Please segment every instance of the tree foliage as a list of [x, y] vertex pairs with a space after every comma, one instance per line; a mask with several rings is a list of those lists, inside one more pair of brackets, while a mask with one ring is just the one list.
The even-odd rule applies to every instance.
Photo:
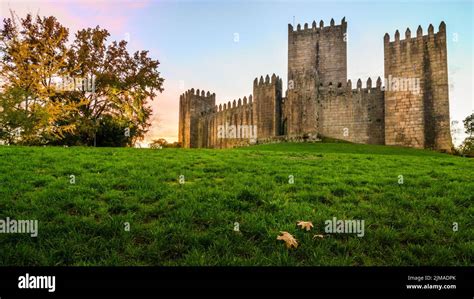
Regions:
[[[0, 138], [10, 143], [37, 144], [45, 143], [58, 144], [81, 144], [92, 145], [99, 137], [104, 139], [97, 144], [112, 145], [132, 145], [144, 136], [150, 126], [149, 119], [152, 111], [149, 104], [163, 88], [163, 81], [158, 70], [159, 62], [150, 58], [148, 51], [138, 51], [129, 54], [126, 41], [108, 43], [109, 32], [99, 27], [83, 29], [77, 32], [73, 41], [68, 45], [69, 30], [60, 24], [55, 17], [34, 17], [30, 14], [20, 19], [12, 12], [11, 17], [3, 20], [4, 25], [0, 33], [0, 103]], [[127, 142], [120, 141], [125, 136], [117, 128], [128, 129], [131, 133]], [[57, 84], [72, 79], [72, 85]], [[113, 137], [103, 134], [119, 134]]]
[[460, 148], [460, 153], [467, 156], [472, 157], [474, 157], [474, 113], [472, 113], [472, 114], [466, 117], [463, 121], [464, 126], [466, 130], [465, 133], [469, 134], [468, 135], [461, 145]]
[[474, 113], [472, 113], [472, 114], [466, 117], [463, 121], [464, 126], [466, 130], [465, 133], [467, 134], [471, 137], [473, 137], [474, 133]]
[[150, 148], [155, 149], [164, 148], [162, 147], [167, 147], [168, 143], [165, 138], [158, 138], [160, 139], [153, 140], [149, 145]]

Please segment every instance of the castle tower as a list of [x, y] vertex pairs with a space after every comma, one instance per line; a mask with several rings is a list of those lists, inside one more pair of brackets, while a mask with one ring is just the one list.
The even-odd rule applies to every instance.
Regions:
[[180, 96], [179, 115], [179, 131], [178, 138], [183, 148], [192, 148], [199, 147], [202, 143], [201, 139], [206, 137], [204, 136], [199, 136], [199, 120], [203, 113], [213, 109], [215, 105], [215, 94], [206, 93], [198, 90], [195, 93], [194, 89], [190, 89]]
[[306, 23], [302, 29], [299, 23], [295, 32], [291, 24], [288, 25], [288, 74], [293, 73], [300, 73], [305, 70], [310, 70], [314, 71], [323, 85], [327, 85], [331, 82], [334, 84], [347, 81], [347, 52], [346, 37], [347, 23], [343, 17], [340, 25], [335, 25], [333, 18], [328, 26], [324, 27], [324, 22], [320, 20], [319, 28], [314, 20], [310, 29]]
[[405, 40], [400, 40], [400, 34], [397, 29], [395, 35], [395, 40], [391, 42], [388, 33], [384, 38], [385, 98], [385, 141], [387, 145], [397, 145], [421, 148], [431, 148], [451, 152], [452, 145], [450, 129], [446, 36], [446, 28], [443, 21], [439, 27], [439, 31], [435, 34], [432, 24], [428, 29], [428, 35], [423, 35], [422, 29], [419, 25], [415, 37], [411, 37], [410, 29], [405, 30]]
[[298, 25], [295, 32], [292, 25], [288, 24], [288, 92], [283, 119], [283, 126], [285, 131], [290, 137], [295, 136], [316, 136], [318, 132], [317, 91], [319, 85], [327, 86], [331, 83], [336, 86], [347, 81], [347, 53], [346, 36], [347, 24], [344, 17], [339, 25], [335, 25], [333, 18], [328, 26], [324, 27], [324, 21], [319, 22], [319, 28], [314, 21], [311, 27]]
[[273, 74], [271, 78], [267, 75], [264, 80], [261, 75], [259, 82], [257, 78], [255, 78], [253, 86], [253, 96], [254, 100], [253, 107], [253, 117], [254, 123], [257, 127], [257, 138], [266, 138], [281, 135], [281, 117], [282, 95], [282, 79], [274, 74]]

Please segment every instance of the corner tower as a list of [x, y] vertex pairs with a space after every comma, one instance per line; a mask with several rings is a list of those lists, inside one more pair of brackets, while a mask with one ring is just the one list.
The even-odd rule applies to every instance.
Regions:
[[411, 31], [407, 28], [404, 40], [400, 40], [400, 32], [396, 31], [394, 41], [390, 42], [390, 38], [387, 33], [384, 38], [384, 63], [386, 84], [385, 89], [385, 141], [387, 145], [397, 145], [424, 148], [430, 148], [450, 152], [452, 147], [450, 130], [448, 80], [447, 63], [446, 30], [445, 22], [441, 22], [438, 33], [434, 33], [433, 25], [428, 26], [428, 34], [424, 35], [420, 25], [417, 30], [416, 37], [411, 37]]
[[272, 76], [266, 75], [265, 79], [261, 76], [259, 82], [256, 77], [253, 84], [253, 95], [254, 99], [253, 108], [253, 119], [257, 127], [257, 138], [266, 138], [281, 135], [281, 120], [282, 98], [282, 80], [274, 74]]
[[215, 93], [211, 94], [208, 92], [198, 90], [190, 89], [180, 96], [179, 115], [179, 130], [178, 139], [183, 148], [194, 148], [199, 146], [202, 142], [199, 141], [199, 121], [201, 114], [214, 108], [215, 104]]

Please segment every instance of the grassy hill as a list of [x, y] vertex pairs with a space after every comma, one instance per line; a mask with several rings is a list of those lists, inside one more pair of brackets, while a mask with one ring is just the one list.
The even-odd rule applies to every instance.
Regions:
[[[0, 234], [0, 265], [474, 265], [473, 221], [474, 177], [474, 160], [427, 151], [392, 147], [338, 143], [298, 144], [286, 143], [225, 150], [98, 148], [0, 147], [0, 218], [35, 219], [39, 220], [39, 233], [37, 239], [25, 234]], [[323, 222], [334, 217], [341, 219], [364, 219], [365, 235], [359, 238], [354, 234], [326, 234]], [[299, 243], [298, 249], [288, 249], [276, 238], [280, 231], [287, 231], [295, 236]], [[295, 226], [298, 220], [313, 221], [314, 228], [310, 233]], [[453, 222], [458, 222], [459, 231], [453, 231]], [[239, 224], [240, 232], [234, 231], [235, 221]], [[323, 234], [324, 238], [313, 238], [313, 234]], [[294, 184], [289, 183], [289, 175], [294, 176]], [[125, 223], [130, 223], [130, 231], [125, 231]], [[184, 184], [179, 183], [180, 175], [184, 175]], [[71, 175], [75, 175], [75, 184], [71, 184]], [[403, 175], [403, 184], [399, 184], [399, 175]]]

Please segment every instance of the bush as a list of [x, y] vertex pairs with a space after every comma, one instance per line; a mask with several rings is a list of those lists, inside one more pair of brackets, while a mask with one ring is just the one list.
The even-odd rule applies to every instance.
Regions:
[[464, 156], [473, 157], [474, 157], [474, 137], [468, 137], [468, 139], [467, 137], [461, 146], [460, 145], [459, 153]]

